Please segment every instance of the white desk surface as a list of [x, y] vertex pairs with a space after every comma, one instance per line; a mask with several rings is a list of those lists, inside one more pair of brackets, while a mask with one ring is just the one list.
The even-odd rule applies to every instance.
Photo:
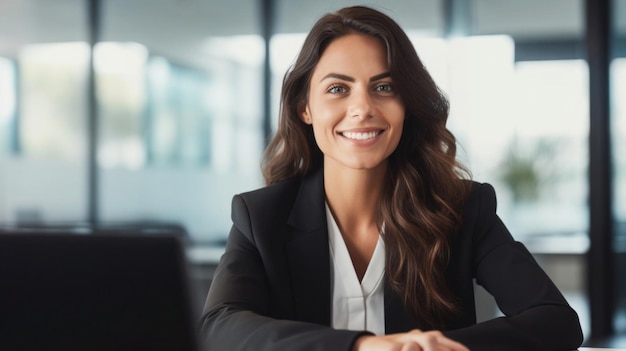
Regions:
[[626, 351], [626, 349], [612, 348], [596, 348], [582, 347], [577, 349], [579, 350], [577, 351]]

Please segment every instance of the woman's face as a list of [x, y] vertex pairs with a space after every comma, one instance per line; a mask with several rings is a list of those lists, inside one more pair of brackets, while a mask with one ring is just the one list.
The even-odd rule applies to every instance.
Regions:
[[312, 125], [316, 141], [324, 156], [325, 167], [346, 167], [359, 170], [374, 169], [387, 164], [386, 160], [397, 146], [401, 137], [405, 112], [404, 105], [394, 88], [389, 72], [385, 48], [380, 41], [372, 37], [360, 34], [349, 34], [332, 41], [322, 55], [312, 75], [309, 90], [309, 98], [301, 117], [305, 123]]

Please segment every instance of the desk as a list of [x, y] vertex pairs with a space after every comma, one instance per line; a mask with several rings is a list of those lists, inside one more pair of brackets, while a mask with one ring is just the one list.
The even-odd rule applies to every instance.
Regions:
[[626, 351], [626, 349], [610, 348], [596, 348], [582, 347], [577, 350], [579, 351]]

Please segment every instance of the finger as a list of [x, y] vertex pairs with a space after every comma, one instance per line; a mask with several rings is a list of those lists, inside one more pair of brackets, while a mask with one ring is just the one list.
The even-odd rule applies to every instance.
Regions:
[[470, 351], [467, 347], [462, 344], [458, 342], [441, 335], [441, 336], [437, 338], [440, 345], [447, 348], [451, 351]]
[[418, 344], [423, 351], [470, 351], [465, 346], [460, 343], [446, 337], [439, 331], [430, 331], [426, 332], [416, 331], [411, 331], [405, 335], [405, 340], [415, 342]]
[[428, 334], [436, 339], [438, 347], [442, 351], [449, 349], [453, 351], [470, 351], [462, 344], [445, 336], [441, 331], [437, 330], [433, 330], [425, 333]]
[[406, 341], [408, 342], [404, 342], [402, 346], [401, 351], [425, 351], [419, 344], [412, 341]]
[[423, 351], [439, 351], [439, 336], [435, 333], [424, 333], [422, 334], [417, 336], [417, 339], [419, 339], [419, 345], [422, 347]]

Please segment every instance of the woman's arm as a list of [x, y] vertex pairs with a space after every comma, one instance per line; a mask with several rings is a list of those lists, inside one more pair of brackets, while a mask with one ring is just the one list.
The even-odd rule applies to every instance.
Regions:
[[514, 241], [508, 230], [496, 214], [496, 199], [494, 189], [488, 184], [477, 185], [478, 196], [469, 204], [478, 207], [478, 216], [473, 223], [474, 266], [477, 283], [484, 287], [495, 299], [498, 306], [505, 316], [457, 330], [445, 332], [447, 336], [460, 341], [469, 347], [472, 351], [487, 350], [538, 350], [575, 350], [582, 342], [582, 334], [577, 314], [568, 304], [558, 289], [537, 263], [534, 258], [522, 244]]

